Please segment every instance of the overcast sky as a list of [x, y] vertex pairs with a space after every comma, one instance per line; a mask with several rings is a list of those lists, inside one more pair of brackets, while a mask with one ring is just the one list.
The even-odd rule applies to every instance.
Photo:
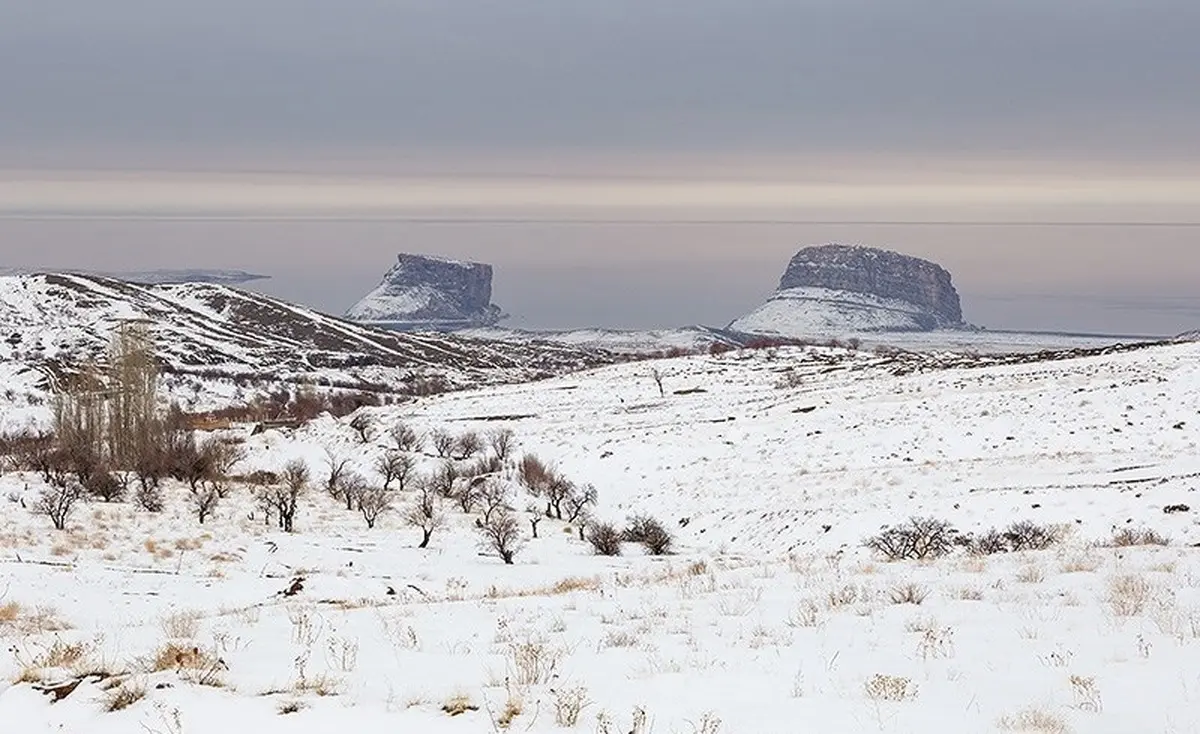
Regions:
[[[341, 0], [210, 0], [192, 3], [157, 0], [0, 0], [0, 264], [54, 267], [234, 267], [268, 272], [270, 291], [339, 312], [372, 286], [400, 250], [478, 258], [497, 265], [496, 300], [524, 324], [536, 326], [723, 324], [766, 297], [796, 248], [830, 240], [861, 242], [937, 259], [953, 271], [971, 321], [997, 327], [1164, 333], [1200, 326], [1200, 228], [1177, 225], [1200, 222], [1200, 92], [1200, 4], [1190, 0], [873, 0]], [[997, 226], [901, 226], [895, 222], [994, 222]], [[765, 224], [764, 220], [842, 224]]]

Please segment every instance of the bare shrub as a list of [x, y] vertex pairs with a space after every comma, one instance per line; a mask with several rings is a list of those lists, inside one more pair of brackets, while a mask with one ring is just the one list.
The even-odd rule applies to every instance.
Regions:
[[488, 443], [494, 455], [502, 462], [508, 459], [515, 445], [515, 434], [510, 428], [499, 428], [488, 433]]
[[406, 487], [409, 479], [415, 470], [416, 462], [410, 455], [397, 451], [387, 451], [384, 455], [380, 456], [375, 464], [376, 471], [384, 478], [383, 488], [390, 491], [392, 482], [397, 482], [397, 489], [403, 492]]
[[417, 495], [415, 502], [404, 512], [404, 519], [406, 523], [422, 530], [422, 539], [419, 548], [427, 548], [434, 532], [445, 525], [445, 517], [440, 508], [439, 496], [427, 480], [423, 480], [415, 483], [415, 488]]
[[134, 500], [136, 504], [145, 510], [154, 513], [161, 512], [165, 505], [163, 494], [161, 488], [156, 484], [140, 483], [134, 494]]
[[398, 423], [390, 430], [390, 435], [397, 449], [402, 452], [420, 452], [423, 448], [423, 441], [420, 435], [411, 427], [403, 423]]
[[34, 513], [49, 518], [56, 530], [64, 530], [69, 519], [78, 504], [86, 499], [86, 494], [82, 487], [75, 481], [69, 481], [63, 486], [51, 485], [42, 489], [34, 503], [33, 508]]
[[437, 456], [444, 459], [451, 458], [455, 448], [456, 440], [454, 436], [444, 429], [436, 429], [430, 433], [431, 443]]
[[1009, 549], [1015, 552], [1030, 550], [1045, 550], [1061, 541], [1061, 533], [1057, 528], [1047, 525], [1039, 525], [1031, 521], [1026, 520], [1013, 523], [1006, 528], [1003, 534], [1008, 543]]
[[518, 478], [521, 484], [535, 496], [541, 495], [545, 487], [554, 476], [554, 472], [541, 460], [535, 454], [526, 454], [518, 465]]
[[994, 528], [976, 535], [959, 536], [960, 543], [973, 555], [981, 556], [1009, 552], [1009, 543], [1004, 534]]
[[505, 564], [513, 565], [515, 555], [520, 550], [524, 543], [516, 516], [504, 509], [500, 509], [492, 514], [488, 520], [480, 524], [479, 531], [482, 535], [486, 546], [497, 553]]
[[610, 523], [592, 523], [589, 528], [587, 534], [587, 540], [591, 544], [595, 554], [605, 556], [619, 556], [621, 552], [622, 534], [620, 530]]
[[88, 475], [82, 483], [83, 487], [91, 497], [107, 502], [119, 501], [124, 498], [127, 487], [116, 474], [104, 467], [100, 467]]
[[913, 517], [901, 526], [887, 527], [878, 535], [867, 539], [863, 544], [868, 548], [880, 554], [888, 561], [935, 558], [945, 556], [951, 552], [955, 543], [956, 530], [947, 522], [931, 518], [917, 518]]
[[1168, 538], [1148, 528], [1135, 529], [1131, 528], [1123, 528], [1116, 530], [1108, 544], [1112, 547], [1159, 546], [1167, 546], [1170, 542]]
[[558, 687], [551, 690], [555, 714], [555, 722], [559, 727], [572, 728], [578, 724], [581, 714], [592, 703], [588, 697], [588, 689], [582, 686], [575, 686], [570, 688]]
[[202, 484], [198, 486], [190, 488], [189, 495], [189, 502], [200, 524], [204, 524], [218, 506], [221, 494], [214, 484]]
[[470, 431], [462, 434], [455, 439], [451, 453], [451, 457], [456, 460], [464, 461], [473, 457], [484, 449], [484, 442], [478, 432]]
[[372, 416], [367, 413], [360, 412], [353, 416], [348, 426], [355, 432], [360, 442], [364, 444], [370, 443], [374, 433], [375, 425], [375, 421]]
[[358, 494], [357, 501], [358, 508], [364, 519], [369, 529], [373, 529], [379, 516], [391, 508], [391, 492], [381, 487], [373, 486], [367, 486]]
[[1118, 617], [1127, 617], [1136, 616], [1143, 613], [1154, 594], [1154, 587], [1148, 580], [1141, 576], [1130, 574], [1113, 577], [1109, 582], [1106, 601], [1112, 614]]
[[629, 518], [627, 526], [623, 533], [623, 539], [627, 542], [639, 543], [652, 555], [666, 555], [670, 553], [673, 543], [673, 537], [663, 524], [656, 519], [645, 515], [637, 515]]
[[509, 644], [507, 665], [510, 679], [515, 686], [528, 687], [546, 684], [552, 681], [557, 674], [565, 652], [542, 641], [528, 640], [526, 641]]
[[462, 476], [471, 478], [478, 477], [498, 475], [504, 470], [503, 461], [499, 458], [493, 455], [487, 455], [461, 466], [460, 473]]
[[917, 584], [913, 583], [905, 583], [896, 586], [891, 589], [889, 593], [889, 597], [892, 603], [897, 605], [904, 604], [921, 605], [928, 597], [930, 593], [928, 589]]

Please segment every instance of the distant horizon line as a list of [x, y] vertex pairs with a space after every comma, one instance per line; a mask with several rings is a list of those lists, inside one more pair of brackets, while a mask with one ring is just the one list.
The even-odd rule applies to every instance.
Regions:
[[1075, 220], [918, 220], [761, 218], [626, 218], [476, 217], [439, 217], [392, 215], [191, 214], [118, 214], [22, 213], [0, 212], [0, 221], [76, 221], [217, 222], [391, 222], [403, 224], [446, 226], [543, 224], [548, 225], [595, 226], [701, 226], [736, 225], [790, 226], [974, 227], [1122, 228], [1200, 228], [1200, 221], [1125, 220], [1099, 221]]

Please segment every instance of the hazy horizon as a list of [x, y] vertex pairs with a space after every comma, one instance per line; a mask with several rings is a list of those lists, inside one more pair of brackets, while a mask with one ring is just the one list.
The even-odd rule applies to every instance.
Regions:
[[222, 0], [191, 6], [124, 0], [0, 1], [0, 84], [7, 108], [0, 122], [0, 266], [125, 270], [173, 267], [238, 268], [272, 274], [262, 290], [339, 314], [376, 284], [400, 251], [479, 259], [496, 266], [495, 299], [520, 326], [549, 328], [723, 325], [765, 300], [794, 251], [827, 241], [858, 242], [932, 259], [952, 271], [969, 321], [992, 328], [1168, 335], [1200, 327], [1200, 151], [1193, 69], [1200, 68], [1200, 6], [1178, 0], [1037, 3], [1023, 0], [962, 5], [916, 0], [901, 7], [856, 0], [699, 0], [687, 6], [616, 0], [604, 3], [354, 0], [334, 5], [307, 0]]

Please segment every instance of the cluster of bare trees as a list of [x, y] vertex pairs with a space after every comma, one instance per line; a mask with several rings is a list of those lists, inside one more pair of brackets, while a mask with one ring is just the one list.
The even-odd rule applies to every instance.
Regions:
[[46, 485], [33, 509], [49, 518], [56, 528], [63, 529], [76, 505], [90, 498], [114, 503], [127, 497], [136, 480], [133, 499], [145, 509], [156, 513], [164, 507], [160, 484], [167, 476], [188, 484], [190, 503], [201, 523], [208, 519], [228, 490], [228, 473], [241, 458], [240, 448], [216, 439], [197, 444], [178, 407], [165, 408], [158, 394], [158, 367], [149, 333], [142, 323], [128, 322], [116, 329], [106, 359], [85, 364], [79, 371], [61, 378], [54, 400], [53, 426], [51, 432], [24, 436], [18, 443], [18, 463], [41, 474]]

